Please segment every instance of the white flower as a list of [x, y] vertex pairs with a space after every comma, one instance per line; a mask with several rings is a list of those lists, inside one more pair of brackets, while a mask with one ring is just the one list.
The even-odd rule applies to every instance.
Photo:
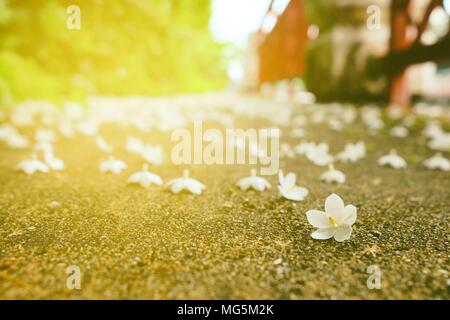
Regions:
[[331, 119], [330, 121], [329, 119], [328, 125], [332, 130], [337, 131], [342, 131], [344, 129], [344, 125], [340, 120], [336, 119]]
[[48, 173], [49, 169], [46, 164], [39, 160], [37, 160], [36, 155], [32, 155], [32, 159], [24, 160], [17, 165], [17, 169], [24, 171], [26, 174], [30, 175], [36, 172]]
[[183, 177], [171, 180], [165, 184], [167, 185], [165, 186], [169, 187], [172, 192], [176, 194], [184, 190], [188, 191], [194, 194], [200, 195], [205, 188], [205, 186], [199, 181], [195, 179], [190, 178], [189, 176], [189, 172], [188, 170], [184, 170], [183, 175]]
[[61, 171], [65, 169], [64, 161], [55, 157], [54, 156], [52, 152], [45, 152], [44, 155], [44, 160], [46, 165], [52, 170], [57, 171]]
[[141, 151], [141, 154], [144, 159], [145, 160], [150, 163], [155, 165], [159, 165], [163, 163], [164, 156], [163, 149], [163, 148], [159, 146], [145, 145]]
[[148, 171], [148, 165], [144, 163], [143, 167], [143, 171], [137, 172], [131, 175], [128, 179], [128, 183], [133, 183], [140, 184], [143, 188], [148, 188], [152, 183], [158, 185], [162, 185], [163, 183], [162, 179], [157, 175]]
[[328, 144], [324, 143], [322, 143], [317, 145], [306, 153], [306, 157], [316, 165], [319, 166], [325, 166], [330, 164], [334, 161], [334, 157], [327, 152], [329, 152], [329, 148]]
[[17, 133], [10, 135], [7, 139], [8, 146], [19, 149], [23, 148], [27, 148], [29, 146], [29, 142], [27, 138], [17, 132]]
[[279, 184], [278, 188], [283, 197], [289, 200], [296, 201], [302, 201], [309, 193], [308, 189], [301, 187], [296, 186], [296, 176], [294, 173], [290, 173], [285, 176], [284, 177], [281, 169], [279, 172]]
[[346, 179], [346, 177], [344, 173], [340, 171], [335, 169], [332, 163], [329, 167], [328, 171], [325, 172], [320, 176], [320, 180], [325, 182], [328, 183], [334, 183], [341, 184], [345, 183]]
[[241, 190], [245, 191], [251, 188], [257, 191], [263, 191], [267, 188], [271, 187], [270, 183], [265, 179], [261, 177], [258, 177], [256, 173], [256, 169], [252, 169], [251, 171], [251, 175], [238, 181], [237, 184], [241, 189]]
[[306, 133], [305, 129], [301, 128], [295, 128], [294, 130], [293, 128], [290, 134], [292, 137], [297, 138], [301, 138], [305, 137]]
[[111, 156], [106, 160], [104, 161], [100, 164], [100, 171], [104, 173], [110, 172], [111, 173], [118, 174], [122, 172], [127, 166], [123, 161], [115, 159]]
[[436, 137], [441, 136], [444, 132], [441, 125], [439, 123], [431, 122], [426, 125], [427, 126], [423, 129], [422, 134], [425, 136], [429, 138], [433, 138]]
[[405, 110], [399, 106], [395, 105], [390, 105], [388, 109], [388, 115], [391, 119], [396, 120], [398, 120], [404, 117], [405, 115]]
[[0, 126], [0, 140], [6, 140], [10, 137], [9, 136], [13, 135], [17, 133], [17, 129], [13, 126], [7, 123]]
[[410, 115], [406, 116], [403, 120], [402, 123], [405, 127], [409, 127], [409, 128], [413, 126], [416, 122], [416, 117], [412, 115]]
[[404, 138], [408, 136], [409, 132], [407, 128], [400, 126], [394, 126], [390, 131], [390, 135], [393, 137], [400, 138]]
[[49, 153], [53, 153], [54, 149], [52, 144], [46, 141], [40, 141], [35, 144], [34, 144], [33, 148], [35, 151], [39, 151], [45, 153], [43, 154]]
[[357, 208], [352, 205], [345, 206], [343, 201], [337, 194], [332, 194], [325, 200], [325, 212], [317, 210], [311, 210], [306, 213], [308, 222], [318, 230], [314, 231], [311, 235], [313, 239], [325, 240], [333, 237], [336, 241], [341, 242], [349, 239], [352, 232], [352, 226], [355, 222], [357, 217]]
[[355, 144], [351, 144], [351, 143], [345, 145], [344, 151], [343, 151], [337, 154], [336, 158], [342, 162], [352, 162], [352, 163], [356, 162], [361, 159], [366, 155], [366, 149], [365, 145], [363, 141], [359, 141], [359, 142]]
[[65, 120], [64, 120], [58, 125], [58, 129], [61, 134], [62, 135], [66, 138], [72, 138], [74, 135], [74, 130], [72, 125], [69, 121]]
[[128, 152], [141, 155], [144, 159], [146, 161], [152, 164], [158, 165], [163, 163], [164, 155], [163, 149], [161, 146], [145, 145], [141, 139], [132, 136], [128, 136], [126, 142], [126, 149]]
[[99, 149], [107, 153], [111, 153], [113, 150], [113, 149], [101, 136], [97, 136], [96, 139], [96, 144]]
[[431, 149], [437, 151], [443, 151], [445, 152], [450, 151], [450, 133], [441, 133], [443, 134], [433, 137], [431, 141], [429, 141], [428, 146]]
[[309, 151], [313, 150], [316, 146], [317, 145], [313, 142], [303, 142], [294, 147], [294, 150], [300, 155], [306, 155]]
[[15, 127], [9, 124], [5, 124], [0, 126], [0, 140], [4, 140], [10, 147], [15, 148], [24, 148], [28, 147], [29, 143], [27, 138], [19, 133]]
[[41, 142], [53, 142], [55, 139], [55, 134], [52, 130], [46, 129], [38, 129], [35, 134], [35, 137], [36, 141]]
[[402, 157], [398, 156], [396, 151], [395, 150], [391, 150], [389, 154], [381, 157], [380, 159], [379, 157], [378, 164], [381, 166], [390, 166], [396, 169], [404, 168], [408, 167], [406, 162]]
[[280, 147], [280, 157], [286, 157], [291, 159], [295, 158], [296, 153], [294, 151], [288, 143], [282, 143]]
[[144, 145], [141, 139], [137, 138], [133, 136], [128, 136], [126, 140], [126, 150], [131, 153], [140, 154], [141, 154], [143, 149], [144, 149]]
[[424, 165], [429, 169], [434, 170], [450, 171], [450, 161], [447, 159], [443, 157], [441, 153], [437, 153], [437, 154], [430, 158], [424, 161]]
[[88, 136], [95, 136], [98, 132], [98, 124], [96, 120], [92, 118], [88, 118], [79, 122], [76, 127], [77, 131], [82, 134]]

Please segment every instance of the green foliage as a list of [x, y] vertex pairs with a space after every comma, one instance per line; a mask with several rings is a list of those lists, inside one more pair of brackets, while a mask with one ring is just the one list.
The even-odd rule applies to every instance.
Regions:
[[[129, 0], [117, 1], [93, 0], [0, 0], [0, 99], [10, 96], [18, 100], [28, 98], [46, 98], [54, 100], [77, 99], [91, 93], [121, 95], [142, 95], [173, 94], [183, 92], [196, 92], [220, 88], [225, 82], [224, 67], [219, 64], [221, 47], [212, 40], [209, 32], [210, 0]], [[66, 11], [69, 6], [75, 4], [81, 8], [81, 30], [71, 30], [65, 25], [69, 15]]]
[[357, 2], [345, 4], [345, 2], [341, 3], [336, 1], [324, 0], [315, 0], [313, 1], [309, 1], [306, 7], [307, 11], [307, 20], [311, 23], [319, 26], [321, 34], [326, 33], [332, 30], [334, 26], [338, 25], [343, 26], [357, 26], [366, 21], [367, 15], [365, 10], [367, 6], [357, 5]]

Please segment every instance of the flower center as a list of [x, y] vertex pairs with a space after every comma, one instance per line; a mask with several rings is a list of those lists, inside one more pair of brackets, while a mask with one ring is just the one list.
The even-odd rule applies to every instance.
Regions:
[[335, 219], [334, 218], [330, 216], [328, 219], [330, 224], [334, 227], [337, 227], [337, 223]]

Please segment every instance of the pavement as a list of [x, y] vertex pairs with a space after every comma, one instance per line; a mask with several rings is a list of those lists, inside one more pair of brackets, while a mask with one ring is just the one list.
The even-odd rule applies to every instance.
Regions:
[[[426, 148], [426, 139], [420, 135], [421, 124], [412, 127], [410, 136], [403, 139], [390, 137], [387, 128], [375, 136], [369, 135], [359, 119], [338, 133], [319, 124], [308, 125], [308, 140], [329, 142], [333, 154], [340, 151], [346, 142], [364, 140], [368, 149], [366, 158], [354, 164], [337, 164], [337, 168], [346, 174], [347, 182], [342, 185], [325, 184], [317, 178], [326, 168], [314, 166], [305, 157], [283, 158], [280, 164], [282, 170], [296, 172], [298, 185], [309, 188], [310, 194], [303, 202], [293, 202], [281, 198], [276, 187], [277, 176], [267, 177], [273, 188], [264, 192], [243, 192], [235, 186], [237, 180], [248, 175], [250, 166], [190, 166], [191, 176], [206, 184], [203, 195], [173, 194], [155, 185], [147, 189], [127, 185], [126, 178], [142, 167], [142, 159], [123, 150], [125, 135], [132, 134], [165, 146], [166, 155], [170, 155], [170, 134], [158, 132], [145, 133], [115, 125], [102, 126], [100, 134], [118, 150], [113, 155], [129, 164], [127, 170], [119, 175], [102, 174], [98, 164], [107, 157], [95, 145], [92, 138], [78, 135], [72, 139], [59, 138], [56, 144], [57, 155], [65, 161], [66, 171], [28, 176], [13, 169], [18, 162], [30, 155], [29, 150], [12, 150], [0, 141], [0, 298], [5, 299], [449, 299], [449, 249], [450, 173], [427, 170], [421, 162], [435, 153]], [[333, 192], [358, 208], [358, 217], [350, 240], [340, 243], [333, 240], [321, 241], [312, 239], [310, 235], [315, 229], [308, 223], [305, 213], [311, 209], [323, 210], [325, 198]], [[400, 170], [379, 167], [376, 160], [394, 147], [408, 162], [408, 168]], [[150, 166], [150, 170], [159, 174], [165, 181], [182, 175], [183, 166], [173, 165], [170, 160], [159, 166]], [[80, 289], [70, 289], [67, 284], [69, 266], [76, 266], [81, 272]], [[271, 124], [249, 117], [237, 118], [238, 125], [263, 127]], [[375, 269], [381, 276], [379, 289], [369, 289], [368, 282]], [[294, 146], [302, 139], [282, 135], [282, 140]], [[25, 133], [32, 137], [33, 128]]]

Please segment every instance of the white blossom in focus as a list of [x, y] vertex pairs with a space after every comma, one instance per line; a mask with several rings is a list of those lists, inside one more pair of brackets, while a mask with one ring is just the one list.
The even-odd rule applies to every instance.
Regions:
[[342, 199], [337, 194], [332, 194], [325, 200], [325, 212], [317, 210], [310, 210], [306, 213], [308, 221], [313, 227], [318, 229], [311, 234], [312, 239], [325, 240], [334, 237], [335, 241], [342, 242], [349, 239], [352, 233], [352, 226], [355, 222], [357, 217], [357, 208], [352, 205], [345, 205]]

